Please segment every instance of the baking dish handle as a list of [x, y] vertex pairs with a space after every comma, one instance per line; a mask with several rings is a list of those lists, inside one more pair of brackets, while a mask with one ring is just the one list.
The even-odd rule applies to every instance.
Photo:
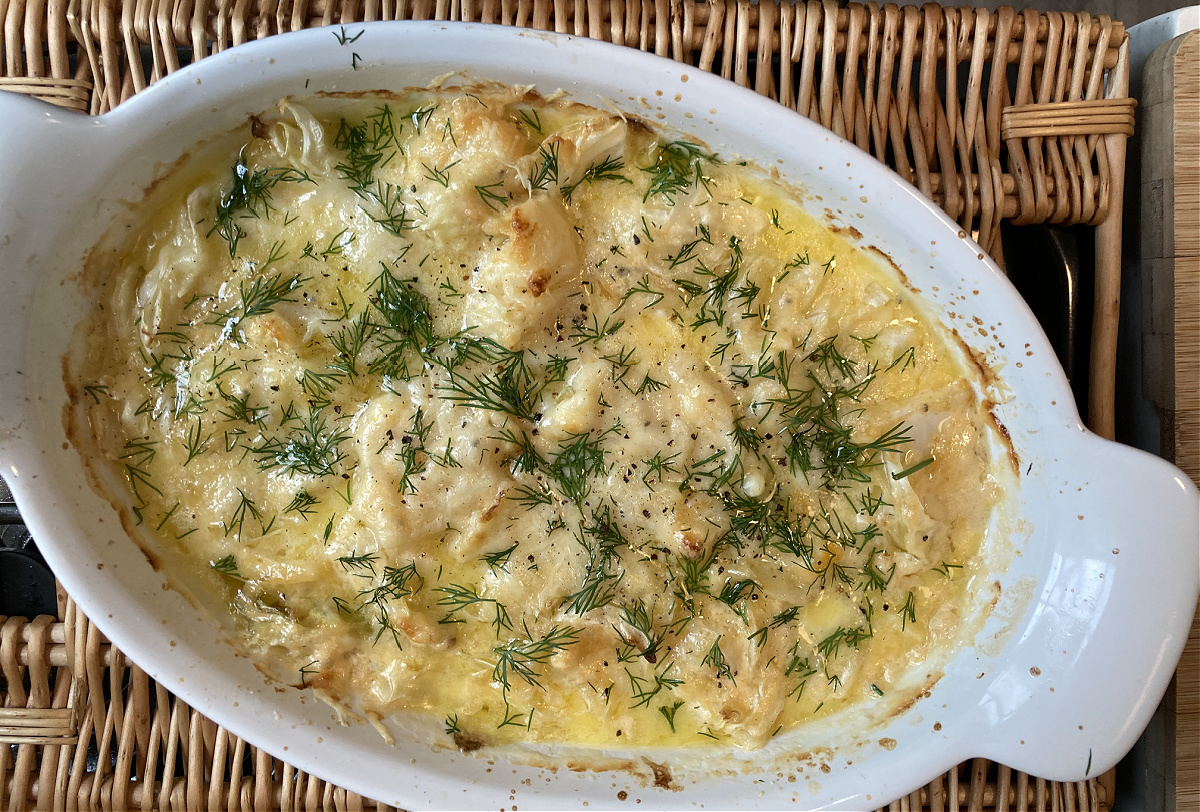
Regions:
[[34, 296], [52, 253], [66, 213], [78, 207], [80, 195], [89, 193], [96, 175], [86, 132], [95, 127], [97, 120], [18, 93], [0, 91], [0, 175], [3, 179], [3, 204], [0, 208], [0, 301], [5, 304], [4, 318], [0, 320], [0, 436], [0, 461], [8, 463], [9, 451], [19, 439], [21, 426], [29, 424], [24, 414], [30, 375], [25, 375]]
[[[1098, 776], [1116, 764], [1132, 748], [1161, 701], [1185, 645], [1200, 586], [1200, 500], [1195, 486], [1183, 472], [1157, 457], [1083, 433], [1058, 453], [1083, 479], [1079, 486], [1058, 491], [1055, 510], [1062, 522], [1049, 531], [1063, 540], [1003, 662], [1003, 670], [990, 676], [988, 691], [978, 705], [983, 728], [992, 732], [975, 740], [977, 754], [1050, 780], [1073, 781]], [[1105, 518], [1092, 520], [1088, 505], [1100, 509]]]

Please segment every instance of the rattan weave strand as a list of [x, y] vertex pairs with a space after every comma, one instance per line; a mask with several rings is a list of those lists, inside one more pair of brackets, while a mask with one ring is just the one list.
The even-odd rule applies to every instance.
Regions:
[[[72, 109], [101, 114], [191, 61], [249, 40], [303, 28], [393, 19], [437, 19], [499, 23], [592, 37], [657, 53], [719, 74], [801, 112], [884, 161], [939, 204], [1001, 264], [1000, 221], [1096, 225], [1096, 296], [1090, 369], [1089, 424], [1101, 434], [1112, 436], [1125, 138], [1133, 129], [1133, 102], [1128, 97], [1128, 38], [1121, 23], [1084, 14], [865, 4], [673, 0], [117, 0], [0, 0], [0, 89], [27, 93]], [[0, 773], [0, 809], [388, 809], [303, 773], [227, 733], [157, 684], [108, 642], [65, 594], [57, 618], [0, 618], [0, 746]], [[1048, 782], [975, 758], [885, 808], [892, 810], [1109, 810], [1115, 793], [1113, 772], [1079, 784]]]

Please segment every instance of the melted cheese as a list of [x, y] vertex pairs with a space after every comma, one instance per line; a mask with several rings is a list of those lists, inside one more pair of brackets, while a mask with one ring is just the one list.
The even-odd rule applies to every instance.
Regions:
[[972, 367], [905, 285], [750, 169], [724, 163], [691, 142], [667, 142], [639, 124], [593, 109], [494, 87], [473, 94], [421, 93], [397, 101], [344, 103], [340, 116], [319, 116], [291, 102], [223, 167], [190, 168], [147, 209], [143, 227], [96, 271], [103, 295], [67, 381], [93, 434], [80, 447], [86, 459], [119, 474], [142, 542], [170, 552], [224, 602], [242, 646], [293, 682], [382, 716], [408, 709], [433, 714], [470, 741], [545, 740], [599, 745], [731, 742], [748, 749], [818, 716], [914, 694], [912, 674], [958, 644], [981, 545], [1005, 498], [992, 430]]

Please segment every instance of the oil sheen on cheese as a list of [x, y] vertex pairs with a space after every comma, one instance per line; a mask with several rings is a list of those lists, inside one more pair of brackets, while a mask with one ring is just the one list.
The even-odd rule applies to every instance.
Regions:
[[528, 740], [598, 745], [762, 745], [773, 735], [842, 709], [898, 700], [927, 661], [959, 639], [965, 602], [980, 574], [978, 555], [1003, 496], [996, 471], [1004, 467], [974, 367], [896, 274], [812, 217], [761, 173], [607, 112], [493, 85], [468, 92], [422, 92], [388, 99], [286, 104], [246, 129], [240, 146], [163, 184], [121, 250], [100, 256], [100, 301], [68, 380], [90, 432], [80, 451], [120, 483], [133, 535], [165, 554], [225, 607], [240, 646], [290, 683], [381, 718], [406, 710], [434, 715], [459, 745]]

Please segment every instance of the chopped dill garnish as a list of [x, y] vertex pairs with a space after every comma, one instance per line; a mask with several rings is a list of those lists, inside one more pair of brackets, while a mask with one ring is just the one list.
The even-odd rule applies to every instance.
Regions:
[[552, 657], [578, 641], [579, 630], [567, 624], [556, 624], [542, 636], [535, 639], [528, 627], [524, 627], [524, 638], [515, 639], [493, 649], [498, 659], [493, 671], [493, 681], [500, 684], [506, 693], [511, 686], [510, 679], [515, 676], [532, 686], [542, 688], [536, 666], [546, 662]]
[[510, 546], [502, 550], [491, 553], [484, 554], [481, 558], [491, 570], [498, 570], [508, 572], [508, 565], [513, 553], [520, 544], [515, 540]]
[[202, 435], [202, 424], [198, 420], [190, 425], [185, 436], [184, 445], [188, 455], [183, 463], [184, 468], [197, 456], [207, 450], [211, 442], [212, 438], [211, 433], [207, 438]]
[[538, 161], [531, 165], [527, 181], [527, 185], [531, 191], [548, 189], [551, 184], [559, 184], [559, 145], [557, 141], [550, 141], [540, 146], [537, 152]]
[[240, 539], [243, 535], [244, 522], [249, 517], [254, 519], [259, 525], [261, 535], [265, 535], [271, 528], [274, 523], [274, 517], [268, 522], [264, 520], [263, 514], [254, 501], [238, 488], [239, 499], [229, 519], [221, 523], [225, 537], [236, 534]]
[[[488, 207], [494, 211], [499, 211], [497, 204], [506, 207], [509, 203], [507, 194], [503, 193], [504, 185], [500, 182], [487, 185], [475, 185], [475, 189], [480, 198]], [[497, 189], [501, 191], [494, 191]]]
[[212, 561], [209, 564], [210, 569], [220, 574], [239, 581], [244, 581], [245, 579], [239, 572], [236, 560], [234, 554], [228, 554], [220, 558]]
[[649, 706], [653, 700], [663, 689], [672, 690], [679, 685], [684, 684], [682, 680], [668, 677], [667, 675], [674, 667], [674, 661], [668, 661], [661, 670], [653, 673], [651, 677], [642, 677], [634, 674], [627, 668], [625, 669], [630, 682], [631, 699], [635, 700], [630, 707], [634, 708]]
[[932, 464], [936, 460], [932, 457], [929, 457], [901, 471], [892, 474], [892, 479], [898, 481], [906, 478]]
[[352, 379], [359, 373], [358, 360], [369, 340], [373, 326], [365, 315], [360, 315], [342, 326], [337, 333], [330, 336], [330, 343], [336, 352], [336, 358], [328, 365], [331, 370]]
[[440, 185], [447, 189], [450, 181], [449, 170], [460, 162], [454, 161], [440, 169], [434, 166], [422, 163], [422, 168], [425, 170], [424, 177]]
[[902, 630], [905, 629], [908, 622], [916, 623], [916, 606], [914, 593], [910, 590], [907, 594], [905, 602], [899, 609], [902, 621]]
[[107, 385], [91, 384], [93, 385], [86, 385], [82, 388], [86, 394], [92, 398], [95, 404], [100, 404], [99, 395], [102, 394], [109, 397], [110, 395]]
[[707, 180], [704, 174], [704, 164], [715, 164], [719, 162], [716, 156], [705, 152], [700, 145], [690, 141], [679, 140], [663, 144], [659, 147], [653, 164], [643, 170], [651, 174], [651, 182], [643, 198], [646, 202], [653, 196], [662, 195], [673, 205], [676, 194], [696, 184], [706, 184]]
[[229, 191], [222, 193], [217, 205], [214, 223], [205, 236], [211, 236], [215, 231], [228, 245], [230, 258], [236, 257], [240, 239], [247, 234], [238, 221], [244, 219], [268, 216], [272, 210], [270, 203], [274, 187], [281, 182], [297, 183], [302, 182], [316, 183], [308, 174], [290, 167], [272, 167], [252, 171], [246, 164], [243, 151], [232, 169], [233, 180]]
[[561, 186], [560, 191], [565, 202], [569, 204], [574, 193], [581, 184], [599, 181], [615, 181], [627, 184], [633, 182], [623, 174], [624, 164], [622, 158], [610, 156], [604, 160], [591, 164], [576, 181]]
[[291, 501], [284, 509], [284, 514], [294, 512], [298, 514], [303, 518], [307, 520], [315, 511], [315, 506], [319, 504], [319, 500], [311, 495], [304, 489], [300, 489], [296, 493]]
[[491, 622], [498, 638], [502, 629], [510, 630], [513, 628], [506, 606], [498, 601], [481, 596], [475, 588], [459, 584], [452, 584], [445, 587], [438, 587], [434, 591], [442, 593], [442, 597], [438, 599], [437, 605], [449, 609], [439, 622], [445, 624], [466, 622], [457, 613], [471, 606], [491, 604], [494, 611], [494, 616]]
[[239, 300], [231, 307], [214, 315], [210, 323], [222, 327], [224, 336], [232, 338], [237, 334], [243, 321], [254, 316], [264, 315], [273, 311], [278, 304], [297, 301], [292, 294], [310, 278], [296, 274], [286, 276], [278, 272], [269, 277], [259, 276], [252, 280], [248, 287], [245, 281], [239, 282]]
[[394, 276], [385, 264], [381, 262], [381, 272], [371, 284], [372, 304], [382, 320], [379, 326], [381, 330], [376, 342], [382, 354], [369, 365], [369, 373], [401, 378], [408, 378], [407, 359], [409, 355], [422, 352], [434, 342], [433, 324], [427, 299], [412, 287]]
[[611, 316], [606, 318], [602, 325], [593, 313], [591, 326], [586, 323], [575, 325], [570, 337], [575, 340], [574, 345], [578, 347], [588, 343], [594, 343], [598, 344], [601, 339], [613, 335], [625, 325], [623, 320], [613, 321]]
[[720, 646], [721, 634], [716, 638], [701, 664], [713, 667], [716, 673], [717, 679], [729, 679], [732, 684], [736, 685], [736, 681], [731, 669]]
[[667, 721], [673, 734], [676, 732], [675, 725], [675, 718], [677, 710], [684, 704], [683, 700], [677, 700], [673, 705], [667, 706], [660, 706], [659, 711]]
[[312, 410], [298, 428], [285, 437], [273, 436], [250, 448], [250, 453], [256, 457], [261, 471], [277, 467], [289, 474], [322, 477], [333, 473], [335, 468], [346, 456], [339, 446], [351, 436], [336, 426], [330, 427], [322, 410]]

